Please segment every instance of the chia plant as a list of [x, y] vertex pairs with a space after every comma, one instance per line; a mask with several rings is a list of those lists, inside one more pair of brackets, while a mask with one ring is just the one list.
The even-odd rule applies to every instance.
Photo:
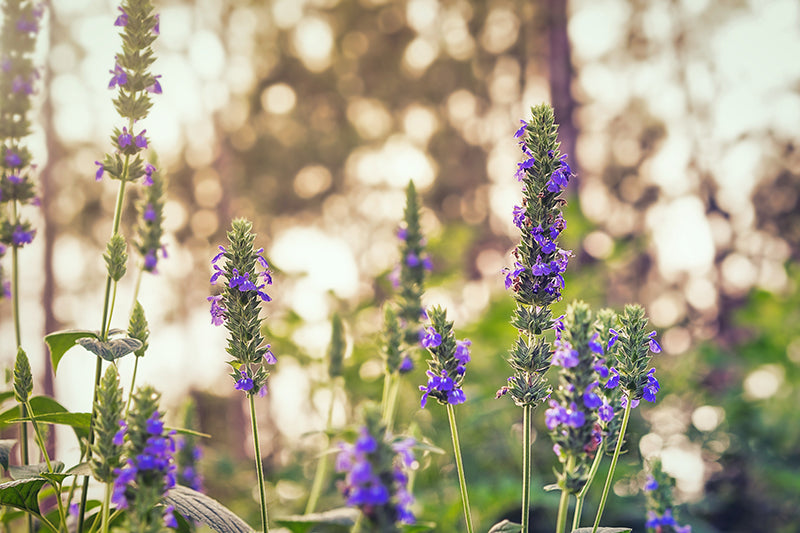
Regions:
[[522, 183], [523, 198], [522, 205], [513, 208], [513, 222], [520, 231], [520, 240], [512, 253], [515, 267], [504, 269], [506, 289], [510, 289], [517, 304], [511, 323], [520, 333], [508, 359], [513, 374], [498, 392], [497, 398], [508, 394], [523, 411], [522, 532], [528, 533], [530, 512], [531, 424], [532, 410], [548, 398], [551, 389], [544, 375], [550, 366], [551, 348], [543, 333], [553, 328], [551, 305], [560, 300], [564, 282], [563, 274], [566, 269], [571, 252], [559, 248], [557, 239], [567, 225], [560, 211], [565, 202], [561, 196], [572, 175], [566, 154], [560, 154], [555, 121], [552, 109], [545, 104], [532, 108], [530, 121], [524, 121], [515, 134], [524, 157], [518, 164], [515, 178]]
[[363, 518], [368, 523], [368, 531], [379, 531], [383, 533], [397, 533], [401, 531], [401, 524], [413, 524], [415, 519], [410, 507], [414, 500], [409, 488], [409, 471], [416, 466], [413, 450], [414, 439], [398, 439], [390, 440], [390, 434], [376, 411], [367, 410], [365, 423], [361, 428], [354, 444], [340, 442], [336, 462], [336, 471], [345, 474], [343, 479], [338, 485], [348, 505], [356, 507], [361, 511], [359, 521]]
[[677, 521], [673, 498], [673, 492], [675, 485], [675, 479], [663, 471], [660, 459], [655, 459], [649, 465], [647, 477], [644, 489], [646, 499], [647, 519], [645, 525], [648, 533], [691, 533], [691, 525], [680, 526]]
[[453, 330], [453, 322], [447, 320], [445, 310], [439, 307], [432, 307], [427, 314], [431, 323], [424, 331], [421, 341], [422, 346], [428, 350], [430, 356], [428, 360], [427, 385], [419, 387], [422, 392], [421, 407], [425, 408], [429, 398], [436, 399], [438, 403], [446, 406], [450, 427], [459, 480], [463, 511], [468, 532], [472, 533], [473, 527], [459, 439], [453, 406], [466, 402], [466, 396], [461, 387], [466, 373], [466, 365], [471, 359], [469, 351], [470, 341], [466, 339], [460, 341], [456, 340]]
[[266, 497], [257, 428], [254, 395], [264, 396], [267, 391], [268, 366], [278, 363], [268, 344], [263, 346], [264, 339], [261, 333], [260, 305], [271, 300], [264, 289], [273, 282], [268, 264], [263, 255], [263, 248], [256, 250], [254, 246], [255, 236], [252, 232], [252, 224], [243, 218], [232, 221], [231, 229], [228, 233], [229, 247], [219, 246], [220, 251], [211, 261], [214, 272], [210, 280], [213, 285], [222, 281], [222, 292], [207, 298], [211, 305], [212, 323], [216, 325], [224, 324], [229, 333], [227, 351], [231, 358], [228, 362], [232, 370], [230, 375], [235, 380], [235, 389], [243, 391], [249, 400], [261, 506], [263, 532], [269, 532]]

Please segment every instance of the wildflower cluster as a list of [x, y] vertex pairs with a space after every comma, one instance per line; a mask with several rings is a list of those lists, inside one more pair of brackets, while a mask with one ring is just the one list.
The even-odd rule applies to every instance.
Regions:
[[508, 378], [508, 384], [498, 390], [497, 397], [509, 394], [518, 406], [534, 406], [547, 398], [550, 389], [543, 377], [550, 364], [551, 347], [541, 334], [554, 326], [549, 305], [561, 298], [561, 291], [564, 287], [564, 274], [571, 252], [558, 248], [557, 239], [566, 226], [560, 208], [565, 202], [560, 196], [571, 175], [571, 170], [558, 150], [557, 130], [552, 109], [545, 104], [532, 109], [530, 122], [522, 121], [522, 125], [515, 134], [525, 158], [518, 166], [516, 178], [523, 183], [523, 203], [513, 209], [513, 219], [521, 234], [519, 243], [513, 251], [514, 268], [504, 268], [506, 289], [510, 289], [518, 304], [511, 322], [519, 332], [519, 338], [510, 352], [509, 363], [515, 374]]
[[674, 512], [673, 499], [674, 479], [662, 470], [661, 460], [656, 460], [651, 463], [644, 490], [646, 496], [647, 518], [645, 525], [649, 533], [691, 533], [691, 525], [680, 526], [677, 521]]
[[165, 432], [161, 414], [158, 410], [159, 394], [151, 387], [142, 387], [135, 392], [133, 399], [133, 406], [126, 421], [115, 436], [115, 444], [120, 445], [124, 444], [123, 466], [114, 470], [116, 476], [113, 487], [112, 502], [119, 508], [128, 510], [128, 515], [131, 522], [131, 530], [144, 531], [160, 531], [164, 525], [176, 528], [177, 523], [171, 506], [164, 507], [161, 503], [164, 494], [176, 484], [176, 467], [173, 457], [175, 450], [174, 432]]
[[159, 16], [153, 13], [153, 6], [149, 0], [125, 0], [119, 9], [120, 13], [114, 24], [120, 28], [123, 42], [122, 52], [116, 56], [114, 68], [110, 72], [112, 76], [108, 85], [109, 89], [117, 88], [117, 95], [112, 102], [120, 116], [128, 121], [126, 126], [114, 130], [111, 140], [116, 149], [113, 154], [106, 154], [102, 162], [94, 161], [97, 166], [95, 177], [99, 181], [106, 173], [113, 179], [125, 181], [134, 181], [144, 176], [147, 183], [151, 180], [156, 167], [143, 161], [140, 153], [149, 146], [145, 128], [136, 130], [136, 123], [146, 117], [152, 105], [150, 94], [160, 94], [162, 90], [157, 76], [152, 75], [149, 70], [155, 59], [151, 46], [159, 34]]
[[[10, 206], [5, 217], [0, 218], [0, 245], [20, 248], [32, 242], [36, 232], [31, 223], [21, 217], [20, 208], [25, 205], [39, 205], [31, 175], [33, 168], [30, 151], [20, 142], [30, 133], [31, 125], [27, 117], [31, 104], [31, 96], [40, 73], [33, 65], [31, 58], [34, 49], [44, 8], [26, 0], [10, 0], [3, 3], [0, 67], [0, 94], [4, 95], [0, 103], [0, 207]], [[6, 296], [6, 289], [0, 291], [0, 297]], [[0, 284], [5, 287], [0, 276]]]
[[424, 330], [421, 341], [422, 346], [428, 350], [431, 356], [428, 361], [428, 381], [426, 386], [419, 386], [422, 392], [421, 407], [425, 407], [428, 397], [433, 397], [443, 404], [457, 405], [466, 402], [466, 397], [461, 387], [466, 369], [466, 365], [470, 360], [469, 347], [472, 343], [466, 339], [457, 341], [453, 332], [453, 322], [446, 319], [446, 311], [439, 307], [433, 307], [428, 313], [431, 325]]
[[587, 480], [591, 463], [602, 440], [601, 422], [607, 422], [614, 417], [613, 409], [604, 398], [595, 369], [598, 350], [602, 349], [597, 341], [598, 336], [591, 310], [584, 302], [575, 302], [569, 305], [565, 316], [556, 323], [556, 339], [552, 365], [560, 367], [558, 387], [553, 393], [549, 402], [550, 407], [545, 414], [545, 422], [554, 443], [554, 450], [560, 461], [565, 464], [564, 474], [559, 478], [559, 486], [573, 493], [580, 491]]
[[375, 414], [368, 414], [366, 424], [362, 427], [354, 444], [340, 443], [336, 463], [336, 472], [345, 473], [345, 478], [339, 485], [348, 505], [358, 507], [373, 527], [368, 529], [390, 533], [400, 531], [398, 524], [407, 523], [414, 523], [415, 519], [410, 507], [414, 500], [408, 488], [408, 471], [416, 466], [412, 448], [415, 443], [413, 439], [404, 439], [387, 442], [386, 427]]
[[165, 194], [165, 181], [160, 172], [153, 167], [152, 171], [146, 175], [143, 183], [147, 186], [144, 190], [142, 198], [138, 206], [138, 219], [136, 247], [143, 260], [143, 270], [156, 274], [159, 251], [163, 259], [167, 257], [166, 248], [162, 242], [163, 230], [163, 213]]
[[[277, 361], [270, 349], [270, 345], [262, 346], [264, 340], [261, 333], [260, 303], [272, 301], [264, 290], [272, 281], [268, 263], [263, 256], [263, 248], [255, 250], [253, 245], [255, 238], [250, 221], [242, 219], [232, 221], [232, 229], [228, 232], [229, 248], [219, 246], [220, 251], [211, 261], [214, 272], [210, 280], [213, 285], [222, 280], [223, 286], [221, 293], [207, 298], [211, 305], [212, 324], [224, 325], [229, 332], [227, 351], [233, 359], [227, 363], [232, 367], [231, 377], [237, 382], [235, 388], [249, 395], [256, 393], [265, 394], [268, 371], [265, 365], [274, 365]], [[262, 269], [257, 272], [257, 265]]]

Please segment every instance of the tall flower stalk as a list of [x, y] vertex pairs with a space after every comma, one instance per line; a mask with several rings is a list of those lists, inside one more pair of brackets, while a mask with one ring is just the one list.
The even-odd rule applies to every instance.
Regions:
[[[153, 166], [145, 163], [142, 154], [149, 147], [145, 129], [137, 129], [137, 122], [147, 117], [151, 104], [150, 93], [161, 94], [161, 86], [157, 76], [152, 75], [149, 70], [156, 58], [151, 47], [159, 33], [159, 21], [150, 0], [123, 0], [119, 9], [121, 13], [115, 20], [114, 25], [121, 28], [122, 50], [116, 57], [108, 88], [118, 91], [113, 101], [116, 110], [125, 123], [121, 128], [115, 128], [110, 138], [115, 151], [105, 154], [103, 161], [94, 161], [97, 166], [95, 179], [99, 181], [106, 175], [119, 182], [111, 233], [104, 256], [108, 272], [105, 286], [99, 342], [107, 342], [114, 309], [117, 284], [127, 271], [127, 244], [120, 230], [120, 226], [125, 196], [126, 184], [144, 178], [149, 180], [154, 170]], [[89, 476], [84, 479], [78, 522], [79, 531], [83, 526]], [[92, 405], [95, 405], [102, 372], [102, 359], [99, 355], [96, 359], [94, 392]], [[91, 446], [88, 453], [91, 458]]]
[[414, 184], [410, 181], [406, 189], [406, 203], [403, 222], [397, 231], [397, 236], [400, 241], [400, 262], [390, 276], [393, 284], [398, 291], [396, 299], [397, 310], [388, 305], [385, 314], [384, 339], [383, 351], [386, 365], [382, 406], [383, 418], [389, 430], [393, 428], [397, 397], [400, 384], [400, 375], [412, 371], [414, 352], [418, 349], [421, 330], [421, 322], [426, 317], [422, 302], [425, 281], [432, 268], [432, 261], [425, 249], [425, 240], [421, 232], [419, 199]]
[[210, 281], [213, 285], [222, 282], [222, 290], [220, 294], [208, 297], [211, 307], [212, 324], [217, 325], [224, 324], [229, 333], [227, 351], [231, 358], [228, 363], [231, 367], [231, 376], [235, 382], [235, 388], [244, 392], [249, 400], [256, 464], [261, 506], [262, 531], [269, 532], [265, 484], [258, 437], [258, 429], [254, 397], [266, 395], [269, 367], [277, 362], [269, 344], [265, 345], [261, 330], [260, 305], [271, 300], [264, 290], [272, 281], [269, 266], [263, 256], [263, 248], [256, 250], [254, 246], [255, 236], [252, 232], [252, 223], [243, 219], [235, 219], [227, 235], [229, 240], [229, 247], [219, 246], [220, 252], [211, 260], [214, 271]]
[[434, 307], [427, 312], [431, 325], [425, 329], [421, 342], [423, 347], [428, 349], [430, 356], [428, 360], [428, 381], [426, 386], [419, 386], [422, 392], [421, 407], [425, 408], [429, 398], [434, 398], [441, 404], [446, 406], [453, 444], [465, 521], [469, 533], [473, 532], [472, 519], [459, 439], [453, 406], [464, 403], [467, 397], [461, 388], [466, 370], [466, 365], [470, 360], [469, 347], [472, 343], [468, 340], [457, 341], [453, 331], [453, 322], [447, 320], [445, 310], [439, 307]]
[[[42, 12], [42, 8], [27, 0], [9, 0], [3, 3], [3, 23], [1, 39], [0, 78], [0, 165], [0, 259], [10, 247], [11, 253], [11, 281], [3, 280], [3, 272], [0, 266], [0, 298], [11, 297], [15, 342], [18, 354], [22, 351], [21, 323], [19, 297], [19, 249], [32, 242], [36, 232], [29, 221], [22, 217], [22, 208], [27, 205], [38, 205], [32, 177], [33, 166], [31, 153], [21, 142], [30, 133], [31, 125], [28, 118], [36, 81], [39, 77], [39, 71], [35, 68], [31, 58], [36, 44]], [[20, 423], [20, 436], [22, 460], [25, 465], [29, 463], [29, 447], [26, 421]], [[29, 405], [24, 401], [21, 405], [22, 419], [29, 415]], [[29, 517], [28, 528], [32, 529], [32, 522]]]
[[646, 333], [648, 323], [643, 307], [633, 304], [625, 307], [623, 314], [619, 317], [621, 325], [618, 335], [619, 348], [616, 366], [609, 369], [610, 377], [605, 387], [611, 389], [619, 387], [622, 393], [621, 405], [624, 409], [622, 423], [609, 470], [594, 523], [592, 533], [596, 532], [600, 522], [623, 443], [631, 410], [637, 406], [641, 399], [654, 403], [660, 386], [654, 375], [656, 368], [647, 369], [651, 358], [651, 353], [660, 353], [662, 349], [655, 338], [656, 331]]
[[518, 165], [516, 177], [523, 185], [523, 204], [513, 208], [513, 222], [521, 230], [520, 242], [512, 252], [514, 267], [505, 269], [505, 287], [511, 290], [517, 304], [511, 323], [519, 331], [519, 336], [507, 359], [514, 373], [498, 392], [497, 396], [509, 395], [523, 411], [522, 532], [529, 532], [531, 459], [531, 419], [533, 409], [548, 397], [550, 390], [544, 375], [550, 366], [551, 348], [543, 334], [554, 326], [550, 306], [560, 299], [570, 252], [560, 249], [556, 241], [566, 224], [560, 209], [564, 202], [561, 195], [572, 174], [565, 155], [560, 154], [555, 121], [552, 108], [543, 104], [531, 109], [531, 121], [524, 121], [515, 134], [524, 158]]

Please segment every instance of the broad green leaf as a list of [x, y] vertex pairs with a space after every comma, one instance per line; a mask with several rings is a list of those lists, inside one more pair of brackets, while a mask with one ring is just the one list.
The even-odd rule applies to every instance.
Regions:
[[4, 439], [0, 441], [0, 465], [2, 465], [3, 469], [7, 470], [9, 466], [9, 459], [12, 448], [16, 445], [17, 441], [13, 439]]
[[74, 428], [84, 429], [88, 431], [90, 427], [91, 413], [50, 412], [52, 413], [35, 414], [34, 417], [13, 419], [8, 422], [13, 423], [17, 423], [31, 420], [31, 418], [37, 422], [52, 424], [68, 425]]
[[[629, 533], [634, 530], [628, 527], [597, 527], [597, 533]], [[577, 529], [573, 529], [571, 533], [592, 533], [592, 528], [588, 527], [582, 527]]]
[[2, 429], [11, 425], [12, 425], [12, 421], [18, 419], [21, 415], [19, 403], [0, 413], [0, 429]]
[[107, 361], [111, 362], [135, 351], [141, 348], [142, 344], [140, 340], [125, 337], [104, 342], [97, 338], [84, 337], [77, 339], [76, 342], [87, 350]]
[[50, 350], [50, 356], [54, 374], [56, 373], [59, 363], [68, 350], [75, 346], [78, 339], [89, 337], [99, 338], [99, 333], [94, 331], [84, 330], [66, 330], [48, 334], [44, 339]]
[[359, 511], [353, 508], [337, 508], [328, 511], [303, 515], [295, 515], [278, 518], [274, 521], [287, 528], [294, 533], [305, 533], [309, 531], [318, 524], [324, 524], [330, 526], [342, 526], [342, 531], [348, 531], [355, 523], [359, 515]]
[[508, 520], [504, 520], [494, 525], [487, 533], [518, 533], [522, 531], [522, 527], [521, 524], [511, 522]]
[[47, 480], [38, 476], [38, 478], [22, 479], [0, 484], [0, 505], [7, 505], [13, 507], [39, 515], [40, 511], [38, 503], [38, 494], [42, 487], [49, 483]]
[[164, 502], [168, 505], [173, 505], [176, 511], [185, 517], [204, 524], [218, 533], [252, 533], [253, 529], [238, 516], [217, 501], [203, 494], [186, 487], [177, 485], [168, 491], [164, 498]]
[[10, 391], [6, 391], [0, 392], [0, 404], [12, 398], [14, 398], [14, 391], [12, 390], [8, 390]]
[[[85, 422], [86, 413], [70, 413], [67, 409], [54, 399], [47, 396], [34, 396], [30, 400], [33, 415], [37, 417], [59, 413], [68, 414], [67, 418], [71, 423], [65, 424], [72, 427], [82, 451], [89, 439], [89, 424]], [[80, 421], [80, 425], [76, 424]]]

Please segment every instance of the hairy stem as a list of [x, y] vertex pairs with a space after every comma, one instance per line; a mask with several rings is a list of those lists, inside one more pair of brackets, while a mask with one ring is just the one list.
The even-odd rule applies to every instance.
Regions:
[[249, 396], [252, 427], [255, 459], [259, 489], [261, 509], [262, 527], [262, 532], [269, 533], [267, 506], [262, 462], [259, 442], [254, 397], [251, 393]]
[[596, 517], [593, 526], [592, 533], [596, 533], [605, 506], [608, 493], [613, 477], [618, 459], [622, 446], [630, 415], [632, 401], [630, 397], [630, 393], [626, 392], [627, 396], [627, 400], [622, 423], [618, 440], [609, 470], [604, 487]]
[[467, 488], [465, 480], [463, 464], [460, 445], [453, 407], [451, 404], [446, 405], [450, 426], [459, 480], [462, 502], [465, 518], [468, 533], [473, 533], [473, 528]]

